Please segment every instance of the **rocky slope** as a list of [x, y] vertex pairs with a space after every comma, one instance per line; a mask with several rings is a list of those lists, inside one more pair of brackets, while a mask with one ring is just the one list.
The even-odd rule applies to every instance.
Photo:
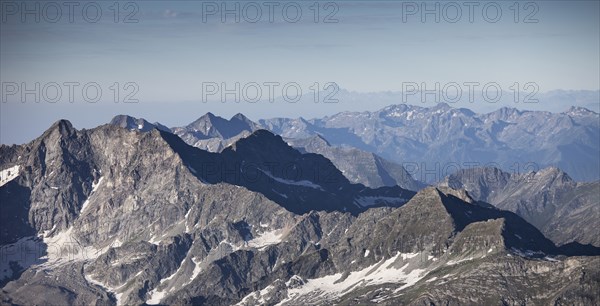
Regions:
[[561, 245], [573, 242], [584, 244], [591, 244], [600, 248], [600, 227], [598, 223], [600, 219], [600, 182], [586, 183], [579, 183], [570, 178], [567, 174], [559, 169], [551, 167], [535, 172], [516, 174], [504, 172], [496, 168], [475, 168], [462, 170], [447, 177], [440, 185], [447, 186], [457, 189], [466, 189], [473, 198], [489, 203], [501, 209], [515, 212], [535, 226], [556, 243]]
[[208, 152], [188, 145], [175, 135], [165, 133], [161, 135], [180, 156], [189, 169], [201, 180], [212, 184], [224, 182], [245, 187], [253, 191], [257, 191], [291, 211], [297, 213], [305, 213], [311, 210], [346, 211], [354, 214], [364, 211], [367, 207], [388, 206], [398, 206], [403, 204], [415, 193], [396, 186], [371, 189], [359, 184], [351, 184], [344, 176], [329, 160], [318, 154], [307, 153], [303, 154], [286, 144], [281, 137], [264, 130], [258, 130], [245, 138], [240, 139], [219, 153]]
[[309, 138], [301, 139], [285, 139], [290, 145], [304, 152], [316, 153], [322, 155], [331, 161], [351, 182], [360, 183], [368, 187], [397, 186], [414, 191], [424, 188], [426, 185], [413, 179], [409, 172], [400, 165], [383, 158], [373, 153], [364, 151], [351, 147], [339, 147], [331, 146], [322, 136], [318, 135]]

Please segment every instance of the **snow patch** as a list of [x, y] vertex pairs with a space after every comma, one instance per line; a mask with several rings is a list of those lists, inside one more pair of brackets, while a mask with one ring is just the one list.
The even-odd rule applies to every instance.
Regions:
[[470, 258], [465, 258], [458, 260], [451, 260], [447, 262], [447, 265], [455, 265], [462, 262], [469, 261], [473, 260], [474, 258], [472, 257], [468, 257]]
[[167, 296], [167, 294], [171, 291], [170, 288], [166, 288], [166, 290], [162, 291], [164, 290], [159, 289], [160, 285], [172, 279], [183, 269], [184, 263], [186, 259], [184, 259], [177, 270], [171, 275], [170, 276], [160, 280], [160, 281], [159, 285], [150, 292], [150, 298], [145, 302], [150, 305], [155, 305], [160, 303], [162, 299]]
[[19, 176], [20, 165], [17, 165], [0, 171], [0, 186], [2, 186]]
[[162, 240], [158, 239], [163, 237], [162, 236], [160, 237], [153, 236], [146, 242], [148, 242], [155, 245], [159, 245]]
[[272, 179], [278, 182], [283, 184], [290, 185], [306, 187], [316, 189], [323, 190], [321, 186], [312, 182], [307, 180], [297, 181], [281, 178], [277, 177], [273, 175], [268, 171], [263, 170], [261, 169], [257, 169], [259, 170]]
[[188, 284], [192, 282], [200, 273], [202, 271], [201, 266], [202, 261], [197, 261], [197, 259], [196, 258], [192, 258], [192, 260], [195, 265], [195, 266], [189, 281]]
[[250, 247], [259, 248], [257, 249], [262, 249], [270, 245], [281, 243], [283, 234], [283, 230], [276, 230], [272, 231], [264, 232], [257, 237], [251, 240], [247, 241], [247, 245]]
[[50, 230], [45, 230], [42, 234], [38, 234], [39, 237], [47, 237], [50, 233], [56, 229], [57, 225], [56, 222]]
[[433, 278], [426, 280], [426, 282], [431, 282], [437, 280], [437, 277], [433, 277]]
[[397, 292], [413, 285], [425, 276], [425, 270], [421, 269], [413, 269], [411, 272], [407, 271], [409, 263], [399, 268], [394, 267], [395, 262], [400, 258], [412, 258], [417, 254], [404, 254], [398, 253], [394, 257], [384, 260], [358, 271], [352, 272], [344, 279], [342, 279], [343, 274], [339, 273], [315, 279], [308, 279], [305, 284], [296, 288], [288, 288], [288, 297], [277, 305], [289, 303], [294, 304], [298, 302], [302, 304], [323, 304], [334, 299], [342, 296], [349, 291], [359, 287], [363, 287], [387, 283], [405, 283], [394, 292]]
[[83, 212], [89, 205], [89, 201], [94, 192], [95, 192], [102, 181], [104, 179], [101, 176], [97, 183], [92, 182], [92, 190], [90, 194], [84, 203], [83, 204], [80, 213], [84, 213]]
[[250, 299], [252, 299], [256, 300], [256, 304], [260, 305], [264, 305], [266, 302], [264, 298], [264, 296], [268, 295], [275, 289], [275, 285], [270, 285], [261, 290], [251, 293], [245, 297], [237, 304], [235, 305], [249, 305], [250, 301]]
[[520, 250], [515, 248], [511, 248], [511, 251], [515, 254], [521, 257], [529, 258], [534, 257], [540, 257], [545, 255], [546, 254], [540, 251], [526, 250]]
[[188, 285], [201, 273], [202, 269], [201, 267], [202, 261], [194, 257], [191, 258], [192, 263], [195, 265], [191, 275], [188, 280], [183, 283], [173, 287], [171, 283], [161, 287], [161, 285], [166, 283], [173, 279], [177, 276], [180, 275], [185, 268], [186, 262], [189, 257], [186, 256], [182, 261], [178, 269], [171, 275], [165, 278], [160, 280], [160, 282], [149, 294], [150, 296], [146, 303], [150, 305], [160, 304], [160, 303], [165, 297], [171, 293], [176, 291]]
[[419, 255], [419, 253], [399, 253], [399, 254], [403, 260], [410, 259], [415, 257]]
[[[119, 290], [127, 284], [127, 282], [126, 282], [122, 285], [116, 288], [114, 288], [101, 282], [97, 280], [93, 279], [93, 277], [87, 274], [84, 274], [84, 277], [88, 283], [93, 284], [99, 286], [103, 288], [110, 293], [114, 294], [115, 296], [116, 301], [116, 305], [123, 305], [122, 301], [124, 293], [119, 293], [118, 290]], [[141, 275], [141, 271], [135, 276], [136, 278], [140, 273]]]
[[102, 182], [103, 178], [104, 177], [100, 177], [100, 178], [97, 183], [94, 183], [93, 181], [92, 186], [92, 192], [96, 191], [101, 182]]
[[287, 199], [288, 197], [287, 195], [279, 192], [274, 189], [271, 190], [280, 196]]
[[189, 225], [188, 218], [192, 210], [192, 208], [190, 208], [186, 213], [184, 217], [184, 221], [186, 226], [186, 233], [191, 233], [192, 229]]
[[[116, 246], [111, 244], [101, 249], [99, 249], [93, 246], [84, 246], [73, 236], [73, 229], [72, 227], [51, 237], [44, 237], [43, 241], [47, 246], [47, 255], [41, 258], [48, 259], [47, 263], [43, 264], [54, 265], [59, 265], [70, 262], [77, 261], [84, 261], [96, 259], [111, 248]], [[117, 240], [115, 240], [116, 244], [121, 243]]]

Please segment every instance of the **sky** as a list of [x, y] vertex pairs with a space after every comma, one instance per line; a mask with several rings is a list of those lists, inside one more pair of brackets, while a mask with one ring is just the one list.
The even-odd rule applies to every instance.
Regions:
[[[467, 2], [403, 1], [295, 1], [226, 1], [140, 1], [122, 2], [115, 6], [113, 1], [78, 2], [71, 7], [64, 1], [2, 1], [0, 8], [0, 77], [1, 85], [0, 144], [25, 143], [38, 136], [55, 121], [68, 118], [77, 128], [89, 128], [108, 122], [116, 114], [127, 114], [172, 126], [185, 125], [209, 111], [227, 118], [241, 111], [252, 119], [278, 117], [319, 117], [343, 111], [375, 110], [390, 104], [406, 102], [433, 106], [436, 101], [452, 100], [461, 91], [457, 106], [485, 112], [504, 106], [555, 111], [565, 110], [570, 105], [578, 105], [597, 110], [600, 79], [600, 1], [536, 1], [532, 2], [474, 1]], [[473, 101], [468, 101], [470, 86], [474, 86]], [[439, 93], [433, 94], [420, 95], [423, 89]], [[495, 99], [498, 88], [503, 97]]]

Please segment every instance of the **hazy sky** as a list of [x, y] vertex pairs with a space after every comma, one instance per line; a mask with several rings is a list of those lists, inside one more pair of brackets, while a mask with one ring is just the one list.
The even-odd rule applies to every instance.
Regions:
[[[112, 1], [78, 2], [71, 14], [65, 2], [57, 1], [60, 10], [41, 1], [1, 1], [0, 77], [2, 84], [0, 143], [23, 143], [37, 136], [53, 122], [61, 118], [69, 119], [80, 129], [108, 122], [113, 115], [125, 113], [173, 126], [186, 124], [208, 111], [225, 116], [243, 112], [253, 119], [281, 116], [308, 117], [320, 116], [346, 110], [373, 110], [384, 106], [389, 100], [352, 99], [349, 93], [334, 95], [340, 102], [333, 104], [313, 103], [314, 82], [322, 89], [327, 82], [335, 82], [341, 89], [361, 93], [407, 90], [407, 84], [425, 84], [428, 89], [456, 83], [465, 91], [464, 82], [497, 83], [506, 95], [513, 95], [511, 84], [519, 83], [521, 98], [528, 93], [558, 90], [598, 90], [600, 81], [600, 9], [598, 1], [550, 1], [520, 2], [517, 9], [511, 2], [468, 2], [440, 3], [438, 14], [421, 15], [423, 9], [435, 9], [436, 2], [404, 1], [360, 2], [356, 1], [310, 2], [226, 2], [226, 9], [241, 9], [223, 16], [222, 2], [182, 1], [139, 1], [119, 4], [118, 15]], [[258, 83], [264, 101], [269, 91], [264, 82], [280, 82], [273, 90], [275, 96], [281, 96], [283, 84], [297, 84], [304, 94], [299, 102], [291, 103], [278, 99], [275, 103], [251, 101]], [[219, 101], [223, 83], [232, 90], [237, 82], [248, 90], [236, 104], [230, 94], [225, 104]], [[489, 110], [490, 106], [480, 92], [469, 107], [477, 111]], [[26, 102], [21, 103], [23, 86], [34, 90], [36, 82], [40, 84], [39, 93], [25, 95]], [[321, 103], [326, 94], [336, 92], [333, 85], [318, 97]], [[94, 100], [96, 86], [103, 90], [96, 103], [89, 103]], [[63, 94], [54, 104], [57, 83]], [[138, 103], [122, 103], [128, 94]], [[73, 89], [73, 104], [68, 101], [69, 88]], [[215, 93], [202, 102], [208, 88]], [[79, 82], [73, 87], [67, 87], [64, 82]], [[87, 97], [82, 95], [82, 86], [87, 86]], [[271, 15], [268, 3], [276, 3]], [[24, 9], [36, 13], [23, 14]], [[217, 88], [205, 86], [217, 84]]]

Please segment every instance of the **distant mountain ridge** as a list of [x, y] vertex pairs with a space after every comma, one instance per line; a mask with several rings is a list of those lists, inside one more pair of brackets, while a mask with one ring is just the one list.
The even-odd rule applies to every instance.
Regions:
[[415, 179], [432, 183], [449, 174], [446, 169], [466, 168], [475, 166], [497, 165], [504, 169], [534, 167], [541, 168], [552, 166], [561, 168], [579, 181], [592, 181], [600, 179], [600, 142], [600, 114], [581, 107], [572, 107], [563, 113], [553, 113], [541, 111], [522, 111], [512, 108], [502, 108], [488, 114], [477, 114], [467, 109], [457, 109], [442, 103], [430, 108], [402, 104], [389, 106], [374, 112], [342, 112], [331, 116], [310, 120], [281, 118], [258, 120], [262, 126], [286, 138], [305, 138], [320, 134], [334, 146], [344, 145], [375, 153], [402, 165], [409, 164], [417, 168], [409, 172]]
[[[594, 181], [600, 179], [600, 143], [600, 115], [583, 107], [570, 107], [566, 112], [554, 113], [539, 111], [520, 111], [514, 108], [502, 108], [488, 114], [477, 114], [467, 109], [456, 109], [442, 103], [429, 108], [403, 104], [389, 106], [374, 112], [344, 112], [324, 118], [307, 120], [302, 118], [294, 119], [285, 118], [263, 119], [256, 123], [241, 114], [237, 114], [228, 120], [208, 113], [187, 126], [170, 129], [189, 144], [213, 152], [219, 152], [237, 140], [247, 136], [258, 129], [267, 129], [287, 139], [295, 139], [297, 144], [302, 139], [318, 136], [327, 140], [330, 147], [353, 147], [361, 151], [374, 153], [401, 167], [412, 176], [407, 182], [400, 182], [405, 187], [411, 186], [410, 180], [434, 183], [457, 169], [490, 166], [495, 166], [507, 170], [525, 171], [553, 166], [563, 169], [578, 181]], [[382, 177], [371, 182], [348, 175], [350, 179], [377, 187], [393, 181]], [[335, 158], [329, 153], [328, 158], [341, 167], [344, 162]], [[375, 177], [377, 173], [372, 171], [368, 176]], [[323, 153], [330, 149], [321, 149]]]

